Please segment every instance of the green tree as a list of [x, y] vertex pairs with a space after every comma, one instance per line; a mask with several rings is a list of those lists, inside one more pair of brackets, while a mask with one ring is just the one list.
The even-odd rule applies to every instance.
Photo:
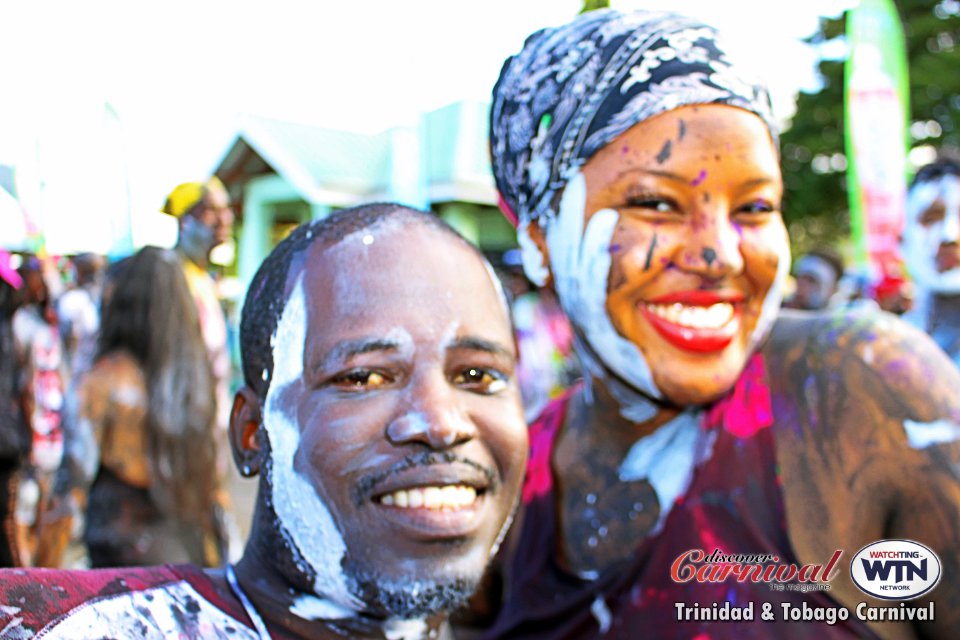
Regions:
[[[816, 93], [802, 93], [798, 96], [797, 111], [790, 126], [782, 135], [781, 144], [785, 186], [784, 214], [796, 253], [824, 244], [840, 247], [850, 231], [845, 176], [843, 105], [843, 60], [822, 60], [819, 66], [823, 86]], [[911, 123], [912, 145], [930, 144], [943, 149], [960, 150], [960, 4], [960, 0], [896, 0], [904, 24], [910, 77]], [[813, 45], [835, 38], [842, 38], [845, 30], [845, 18], [821, 20], [819, 31], [808, 39]]]

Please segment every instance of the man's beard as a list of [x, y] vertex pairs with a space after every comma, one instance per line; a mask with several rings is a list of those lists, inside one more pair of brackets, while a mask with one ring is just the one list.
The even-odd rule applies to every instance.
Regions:
[[480, 577], [451, 576], [438, 579], [425, 578], [385, 576], [374, 571], [351, 566], [349, 561], [345, 570], [351, 581], [354, 592], [365, 604], [372, 615], [405, 619], [419, 618], [440, 613], [448, 613], [464, 606], [476, 590]]

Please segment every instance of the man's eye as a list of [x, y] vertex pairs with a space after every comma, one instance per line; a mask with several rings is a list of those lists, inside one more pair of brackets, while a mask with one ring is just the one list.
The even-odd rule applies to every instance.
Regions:
[[496, 393], [507, 387], [507, 379], [505, 375], [496, 371], [482, 368], [472, 367], [464, 370], [455, 375], [453, 381], [456, 385], [468, 390], [485, 394], [491, 394]]
[[365, 370], [355, 370], [339, 375], [332, 379], [332, 384], [341, 389], [352, 391], [359, 391], [373, 389], [381, 387], [389, 382], [387, 376], [379, 372], [363, 369]]
[[918, 220], [921, 225], [927, 226], [940, 221], [945, 217], [945, 207], [942, 202], [936, 202], [927, 209], [919, 216]]

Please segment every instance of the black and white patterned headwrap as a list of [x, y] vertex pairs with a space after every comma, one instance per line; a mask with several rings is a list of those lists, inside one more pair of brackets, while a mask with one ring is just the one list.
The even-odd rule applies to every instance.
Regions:
[[754, 112], [764, 120], [777, 140], [767, 88], [742, 78], [718, 43], [716, 30], [696, 20], [669, 13], [636, 12], [626, 13], [608, 9], [589, 12], [563, 26], [541, 30], [528, 38], [521, 52], [506, 61], [494, 90], [490, 128], [493, 170], [505, 214], [516, 223], [553, 215], [553, 201], [573, 172], [579, 169], [590, 157], [632, 126], [652, 116], [684, 105], [717, 103], [735, 106]]

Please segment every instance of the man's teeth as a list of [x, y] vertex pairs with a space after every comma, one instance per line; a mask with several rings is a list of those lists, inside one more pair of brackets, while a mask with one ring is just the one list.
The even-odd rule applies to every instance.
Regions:
[[684, 305], [680, 303], [668, 304], [658, 304], [646, 303], [647, 309], [656, 315], [674, 324], [697, 329], [719, 329], [728, 323], [734, 316], [734, 306], [730, 303], [716, 303], [708, 307]]
[[456, 509], [472, 505], [476, 501], [477, 495], [476, 488], [460, 485], [448, 485], [444, 486], [434, 486], [400, 490], [384, 495], [380, 499], [381, 504], [400, 508], [423, 508], [435, 510], [450, 509]]

